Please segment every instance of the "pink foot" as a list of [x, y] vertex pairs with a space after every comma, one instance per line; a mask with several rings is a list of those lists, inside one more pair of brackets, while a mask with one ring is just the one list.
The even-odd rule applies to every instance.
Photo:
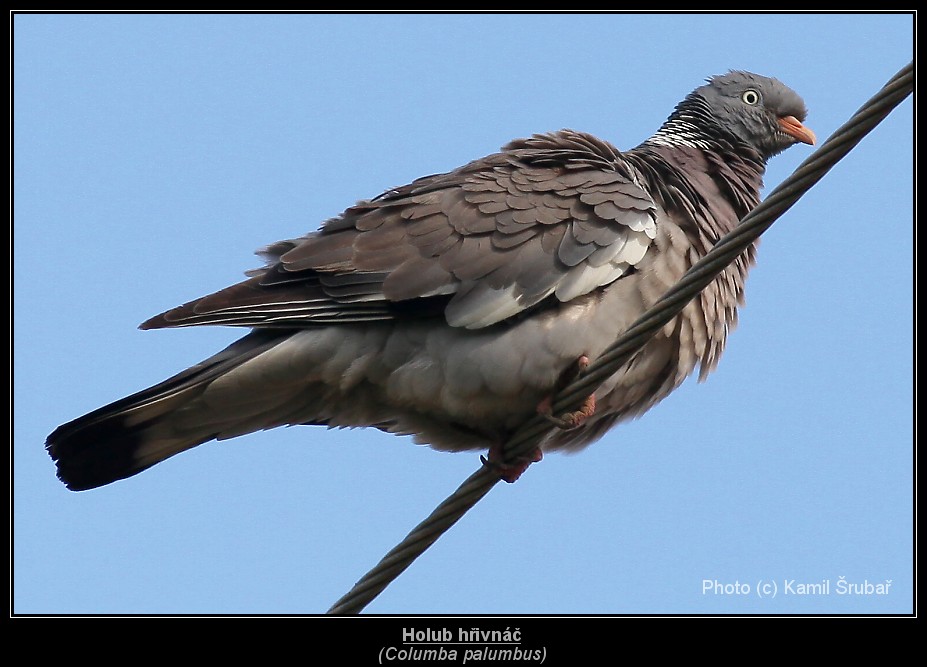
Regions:
[[568, 430], [576, 428], [582, 425], [587, 419], [595, 414], [596, 408], [596, 400], [594, 395], [590, 395], [586, 397], [579, 410], [565, 413], [557, 417], [552, 415], [551, 399], [547, 398], [539, 404], [537, 410], [540, 415], [561, 429]]
[[542, 400], [537, 407], [537, 412], [543, 417], [560, 428], [566, 430], [577, 428], [596, 412], [596, 400], [594, 395], [589, 395], [584, 401], [578, 410], [566, 413], [557, 417], [552, 414], [552, 406], [553, 396], [561, 390], [588, 368], [590, 361], [586, 355], [581, 355], [573, 365], [565, 370], [560, 376], [553, 392]]
[[535, 448], [529, 455], [520, 457], [512, 462], [504, 462], [502, 458], [503, 453], [501, 445], [495, 444], [490, 447], [488, 459], [481, 456], [481, 460], [483, 464], [497, 471], [501, 479], [508, 483], [515, 483], [519, 478], [532, 463], [536, 463], [542, 460], [543, 456], [540, 448]]

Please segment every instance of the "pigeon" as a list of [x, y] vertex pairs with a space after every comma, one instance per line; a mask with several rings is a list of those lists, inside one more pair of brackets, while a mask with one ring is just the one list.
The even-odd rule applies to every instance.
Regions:
[[[576, 451], [595, 441], [620, 421], [644, 414], [697, 370], [701, 381], [716, 367], [743, 300], [745, 278], [755, 259], [755, 245], [747, 249], [641, 349], [570, 413], [551, 415], [551, 397], [590, 364], [746, 214], [759, 203], [766, 160], [797, 143], [815, 144], [803, 99], [778, 80], [741, 70], [712, 77], [682, 100], [650, 139], [624, 152], [588, 133], [566, 129], [512, 141], [497, 152], [445, 173], [423, 177], [352, 206], [303, 237], [280, 241], [258, 251], [266, 265], [246, 273], [245, 280], [144, 321], [141, 330], [222, 324], [251, 330], [224, 350], [166, 380], [60, 426], [45, 441], [59, 478], [71, 490], [86, 490], [127, 478], [192, 447], [286, 425], [317, 425], [332, 428], [373, 427], [445, 451], [488, 451], [482, 461], [511, 483], [547, 451]], [[553, 423], [533, 454], [515, 462], [503, 460], [501, 448], [517, 427], [540, 412]]]

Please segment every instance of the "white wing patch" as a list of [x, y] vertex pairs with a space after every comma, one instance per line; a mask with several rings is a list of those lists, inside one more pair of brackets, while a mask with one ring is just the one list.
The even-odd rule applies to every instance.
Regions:
[[532, 297], [526, 297], [524, 289], [515, 284], [509, 285], [502, 289], [493, 289], [484, 283], [469, 283], [460, 288], [445, 310], [447, 322], [452, 326], [473, 329], [486, 327], [513, 316], [554, 294], [560, 302], [567, 302], [611, 283], [625, 275], [643, 259], [656, 233], [655, 225], [649, 216], [644, 216], [651, 224], [635, 224], [641, 231], [633, 231], [629, 228], [621, 241], [597, 250], [588, 257], [586, 261], [572, 267], [546, 289], [539, 291], [532, 290]]

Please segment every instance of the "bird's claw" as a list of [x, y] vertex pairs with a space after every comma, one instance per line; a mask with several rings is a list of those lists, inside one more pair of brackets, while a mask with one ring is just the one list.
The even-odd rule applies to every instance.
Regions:
[[489, 457], [479, 456], [482, 464], [496, 472], [502, 480], [508, 483], [514, 483], [525, 471], [532, 463], [536, 463], [542, 460], [543, 456], [540, 448], [536, 448], [532, 451], [530, 456], [522, 456], [518, 457], [512, 462], [505, 462], [501, 460], [502, 456], [501, 446], [492, 446], [489, 451]]
[[575, 362], [562, 373], [558, 380], [553, 392], [542, 400], [537, 407], [538, 414], [551, 423], [563, 430], [570, 430], [580, 426], [595, 413], [596, 403], [594, 394], [588, 396], [578, 410], [554, 416], [552, 403], [555, 395], [586, 370], [590, 364], [590, 358], [584, 354], [577, 358]]
[[562, 414], [559, 417], [552, 414], [552, 408], [550, 398], [546, 399], [539, 404], [538, 409], [538, 414], [546, 420], [558, 427], [564, 430], [570, 430], [579, 427], [590, 417], [595, 413], [596, 407], [596, 403], [595, 394], [588, 395], [582, 405], [578, 410]]

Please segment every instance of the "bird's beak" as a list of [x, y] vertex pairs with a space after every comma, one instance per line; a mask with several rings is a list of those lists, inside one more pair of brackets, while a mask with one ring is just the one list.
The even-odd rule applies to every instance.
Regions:
[[816, 143], [816, 137], [813, 131], [804, 125], [793, 116], [787, 116], [777, 119], [782, 131], [796, 139], [798, 141], [806, 144], [813, 145]]

